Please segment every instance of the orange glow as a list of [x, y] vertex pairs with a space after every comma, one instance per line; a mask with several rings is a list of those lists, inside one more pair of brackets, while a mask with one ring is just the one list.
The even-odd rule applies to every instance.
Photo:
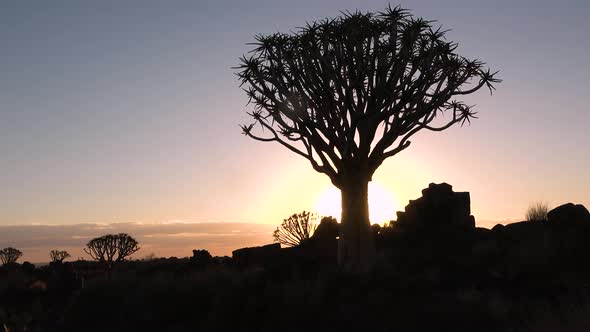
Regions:
[[[397, 211], [398, 203], [391, 192], [377, 182], [369, 182], [369, 210], [371, 222], [381, 224], [384, 222], [395, 219], [395, 212]], [[319, 215], [324, 216], [332, 216], [338, 219], [341, 217], [341, 196], [340, 192], [337, 188], [330, 186], [320, 193], [316, 201], [316, 209]]]

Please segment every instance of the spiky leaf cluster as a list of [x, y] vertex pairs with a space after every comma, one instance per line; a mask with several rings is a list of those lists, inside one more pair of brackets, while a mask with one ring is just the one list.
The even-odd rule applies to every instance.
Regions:
[[273, 232], [273, 240], [287, 246], [296, 246], [301, 244], [305, 240], [310, 238], [316, 228], [316, 221], [317, 217], [315, 214], [304, 211], [300, 213], [291, 215], [289, 218], [283, 220], [282, 224]]

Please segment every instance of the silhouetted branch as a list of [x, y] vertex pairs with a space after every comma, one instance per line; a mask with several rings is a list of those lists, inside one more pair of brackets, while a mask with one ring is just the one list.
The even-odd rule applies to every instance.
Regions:
[[[492, 92], [495, 84], [501, 82], [481, 61], [468, 59], [455, 53], [458, 44], [445, 40], [446, 31], [432, 26], [432, 21], [412, 17], [407, 10], [391, 6], [381, 13], [345, 12], [341, 17], [310, 23], [293, 34], [278, 33], [256, 36], [253, 50], [241, 58], [237, 74], [254, 110], [248, 114], [255, 120], [253, 124], [242, 126], [244, 134], [254, 139], [267, 142], [275, 141], [308, 160], [316, 171], [327, 174], [336, 186], [340, 187], [342, 174], [352, 167], [366, 166], [370, 176], [384, 160], [400, 152], [410, 145], [409, 138], [421, 130], [442, 131], [457, 123], [463, 124], [476, 116], [471, 107], [460, 101], [453, 101], [454, 97], [473, 93], [486, 86]], [[256, 123], [272, 136], [266, 137], [252, 133]], [[451, 115], [447, 120], [440, 116], [447, 113]], [[435, 120], [445, 121], [441, 124], [433, 125]]]

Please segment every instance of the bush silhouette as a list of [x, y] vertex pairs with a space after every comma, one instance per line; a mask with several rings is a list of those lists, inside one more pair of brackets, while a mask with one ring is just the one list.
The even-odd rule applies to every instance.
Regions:
[[21, 266], [22, 270], [29, 274], [32, 274], [34, 271], [36, 267], [35, 265], [28, 261], [24, 261]]
[[549, 208], [548, 204], [546, 202], [538, 201], [539, 202], [532, 203], [528, 208], [526, 212], [526, 220], [529, 221], [546, 221]]
[[193, 250], [193, 256], [191, 257], [191, 261], [195, 263], [196, 265], [201, 266], [205, 266], [212, 262], [213, 257], [212, 256], [207, 250], [203, 249], [204, 250]]

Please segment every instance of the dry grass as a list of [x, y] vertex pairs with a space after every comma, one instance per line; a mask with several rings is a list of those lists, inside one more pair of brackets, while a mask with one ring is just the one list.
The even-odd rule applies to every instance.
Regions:
[[549, 207], [547, 203], [542, 201], [537, 201], [539, 202], [532, 203], [528, 208], [526, 212], [526, 216], [525, 216], [527, 221], [546, 221], [547, 219], [547, 214], [549, 210]]

